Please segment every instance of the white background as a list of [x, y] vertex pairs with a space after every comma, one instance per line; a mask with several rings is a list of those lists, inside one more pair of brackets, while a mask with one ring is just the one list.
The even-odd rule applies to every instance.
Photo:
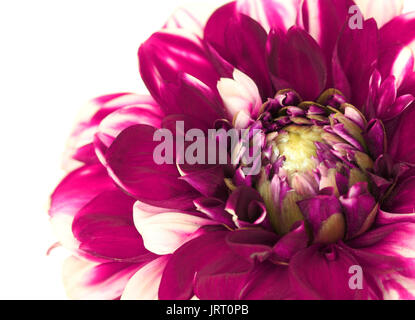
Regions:
[[[66, 140], [75, 122], [77, 113], [89, 99], [103, 94], [128, 91], [142, 93], [147, 92], [139, 79], [136, 53], [140, 44], [161, 27], [176, 7], [190, 2], [174, 0], [70, 0], [0, 0], [0, 192], [0, 299], [65, 299], [61, 278], [61, 263], [66, 254], [61, 248], [52, 252], [51, 256], [46, 256], [46, 251], [56, 240], [52, 234], [47, 215], [48, 196], [64, 174], [59, 167]], [[192, 6], [219, 4], [225, 0], [192, 0]], [[409, 0], [410, 6], [415, 9], [415, 0]]]

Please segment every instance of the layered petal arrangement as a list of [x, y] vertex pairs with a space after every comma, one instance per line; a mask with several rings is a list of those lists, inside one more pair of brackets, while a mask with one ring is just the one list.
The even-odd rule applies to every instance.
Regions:
[[[163, 28], [141, 45], [138, 54], [141, 76], [151, 95], [120, 93], [94, 99], [70, 138], [64, 164], [69, 172], [52, 194], [49, 214], [61, 245], [74, 253], [64, 264], [64, 281], [69, 297], [78, 299], [415, 299], [415, 96], [415, 14], [402, 14], [402, 0], [239, 0], [220, 7], [204, 23], [185, 10], [178, 10]], [[204, 147], [213, 141], [215, 155], [199, 153], [199, 149], [183, 150], [177, 144], [172, 147], [171, 162], [155, 161], [154, 153], [161, 145], [156, 136], [163, 132], [173, 132], [171, 141], [185, 140], [184, 147], [191, 148], [188, 134], [191, 130]], [[219, 142], [228, 142], [232, 130], [245, 133], [248, 148], [241, 137], [235, 143], [218, 146]], [[251, 162], [240, 155], [243, 148], [255, 151]], [[188, 151], [198, 159], [207, 161], [189, 162]], [[208, 138], [211, 129], [219, 133], [212, 139]]]

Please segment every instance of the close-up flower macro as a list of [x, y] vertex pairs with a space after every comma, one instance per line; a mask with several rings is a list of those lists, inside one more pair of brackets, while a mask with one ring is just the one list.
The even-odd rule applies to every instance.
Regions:
[[415, 293], [415, 11], [408, 10], [404, 0], [238, 0], [213, 7], [203, 0], [197, 6], [177, 8], [160, 28], [136, 44], [139, 76], [146, 88], [143, 92], [113, 91], [92, 99], [83, 109], [67, 141], [63, 158], [64, 177], [49, 192], [48, 218], [56, 241], [50, 243], [49, 255], [57, 249], [69, 253], [63, 262], [62, 284], [69, 299], [147, 300], [414, 300]]

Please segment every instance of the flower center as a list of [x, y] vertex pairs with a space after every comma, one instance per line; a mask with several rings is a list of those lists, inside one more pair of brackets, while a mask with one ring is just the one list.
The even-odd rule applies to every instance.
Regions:
[[261, 160], [262, 167], [259, 176], [253, 180], [254, 185], [264, 200], [269, 220], [274, 230], [281, 235], [288, 233], [296, 222], [304, 221], [314, 242], [331, 243], [344, 238], [351, 238], [365, 231], [371, 226], [376, 210], [376, 201], [371, 194], [367, 170], [373, 168], [373, 162], [368, 153], [365, 139], [366, 121], [363, 115], [354, 107], [346, 103], [344, 98], [338, 91], [331, 89], [326, 92], [315, 102], [302, 102], [295, 92], [288, 90], [280, 91], [275, 97], [264, 104], [261, 115], [252, 127], [263, 129], [266, 138], [263, 142]]
[[322, 136], [323, 132], [322, 128], [318, 126], [307, 126], [291, 125], [282, 129], [278, 134], [274, 140], [273, 153], [277, 156], [283, 156], [285, 160], [282, 167], [284, 169], [291, 175], [295, 173], [302, 173], [315, 169], [318, 163], [316, 159], [317, 153], [315, 142], [323, 142]]

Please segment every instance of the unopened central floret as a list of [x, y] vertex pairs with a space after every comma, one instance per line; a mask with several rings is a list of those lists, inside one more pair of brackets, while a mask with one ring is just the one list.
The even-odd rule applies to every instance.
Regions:
[[323, 142], [322, 136], [323, 130], [320, 126], [305, 126], [291, 125], [282, 129], [275, 138], [273, 148], [273, 152], [275, 155], [284, 156], [285, 160], [282, 167], [284, 169], [291, 175], [297, 173], [303, 173], [315, 169], [317, 165], [316, 157], [317, 153], [316, 142]]

